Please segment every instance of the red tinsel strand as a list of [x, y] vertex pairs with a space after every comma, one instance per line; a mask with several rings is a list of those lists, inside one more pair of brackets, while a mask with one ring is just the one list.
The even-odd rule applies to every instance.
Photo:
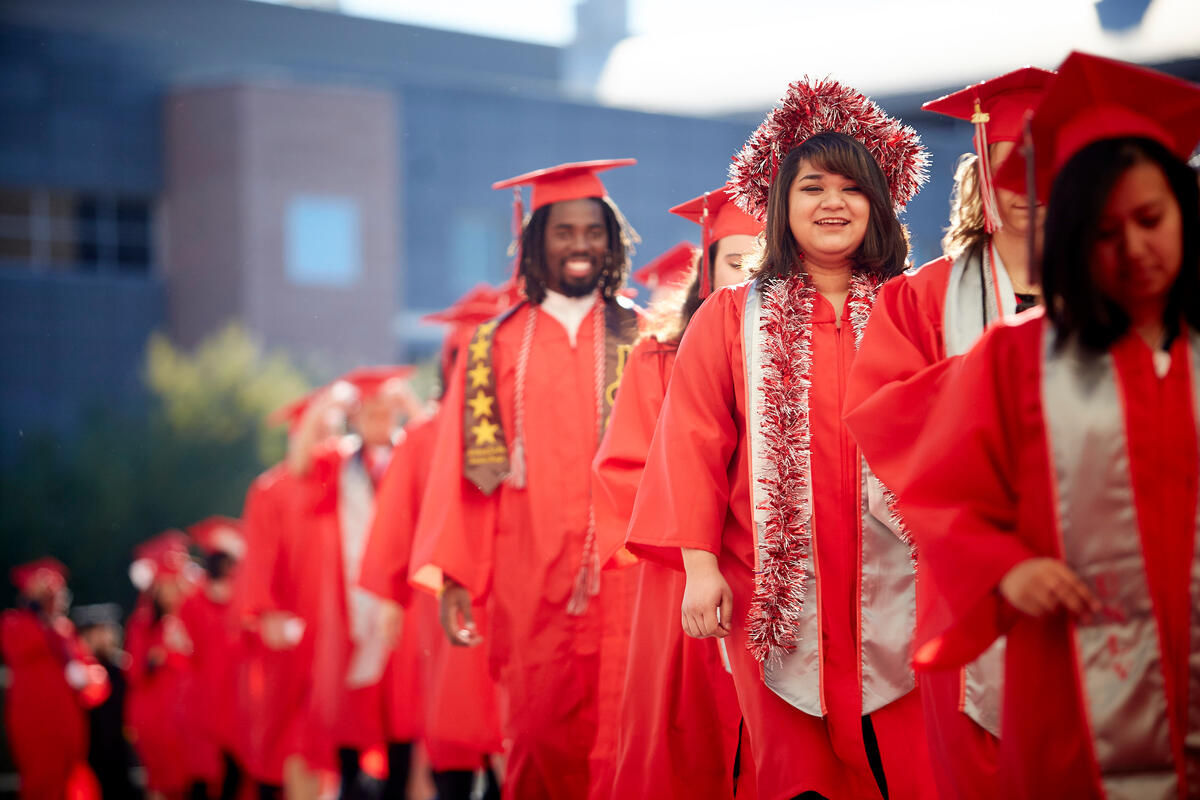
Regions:
[[777, 107], [772, 110], [735, 156], [728, 173], [732, 196], [739, 207], [761, 219], [765, 218], [769, 187], [782, 161], [791, 150], [816, 134], [828, 131], [840, 132], [859, 140], [877, 161], [887, 179], [895, 209], [899, 211], [913, 198], [927, 179], [928, 156], [915, 130], [889, 116], [864, 94], [830, 79], [812, 81], [807, 77], [791, 84]]
[[809, 480], [811, 460], [808, 396], [811, 384], [812, 342], [811, 315], [816, 294], [800, 272], [765, 289], [762, 309], [763, 373], [760, 414], [765, 452], [766, 473], [755, 477], [768, 490], [764, 510], [768, 512], [760, 544], [760, 560], [747, 622], [750, 653], [761, 662], [788, 652], [796, 646], [799, 617], [806, 591], [802, 566], [811, 551]]
[[[811, 430], [809, 416], [809, 394], [812, 378], [812, 326], [810, 321], [816, 293], [806, 282], [805, 273], [799, 272], [764, 289], [760, 328], [763, 351], [763, 375], [759, 406], [765, 469], [754, 479], [767, 490], [762, 508], [767, 514], [760, 541], [759, 565], [747, 620], [748, 650], [760, 662], [785, 655], [797, 645], [799, 621], [807, 590], [803, 565], [811, 552], [811, 506], [809, 500], [811, 465]], [[873, 276], [857, 273], [852, 277], [848, 299], [850, 320], [856, 349], [860, 344], [881, 282]], [[895, 510], [893, 495], [885, 495], [898, 530], [908, 533]], [[916, 558], [910, 536], [905, 540]]]

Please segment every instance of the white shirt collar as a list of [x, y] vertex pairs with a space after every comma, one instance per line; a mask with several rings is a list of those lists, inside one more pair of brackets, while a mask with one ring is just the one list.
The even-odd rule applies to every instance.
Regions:
[[569, 297], [563, 294], [550, 290], [546, 290], [546, 295], [540, 307], [544, 311], [561, 324], [568, 335], [570, 346], [575, 347], [579, 327], [589, 314], [596, 302], [596, 293], [578, 297]]

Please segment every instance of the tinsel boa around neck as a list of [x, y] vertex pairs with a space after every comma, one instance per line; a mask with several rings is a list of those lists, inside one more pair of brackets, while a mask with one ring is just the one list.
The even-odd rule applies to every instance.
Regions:
[[[763, 489], [766, 522], [759, 530], [759, 566], [747, 619], [748, 647], [759, 662], [788, 653], [797, 645], [798, 624], [807, 589], [803, 565], [812, 549], [810, 390], [812, 385], [812, 315], [817, 293], [803, 272], [769, 282], [763, 289], [760, 323], [752, 345], [761, 350], [762, 386], [751, 395], [757, 409], [764, 459], [754, 479]], [[856, 349], [860, 344], [881, 280], [858, 272], [852, 278], [847, 300]]]

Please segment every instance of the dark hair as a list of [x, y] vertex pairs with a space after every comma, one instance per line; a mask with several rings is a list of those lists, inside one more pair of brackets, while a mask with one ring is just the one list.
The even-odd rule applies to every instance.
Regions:
[[1159, 143], [1145, 138], [1128, 137], [1105, 140], [1088, 145], [1066, 162], [1054, 180], [1046, 217], [1041, 272], [1048, 313], [1057, 331], [1056, 345], [1060, 347], [1075, 333], [1084, 346], [1097, 352], [1105, 351], [1128, 330], [1130, 320], [1122, 308], [1098, 289], [1091, 276], [1091, 256], [1096, 240], [1099, 219], [1119, 178], [1127, 169], [1142, 163], [1152, 163], [1161, 168], [1181, 209], [1183, 232], [1182, 263], [1180, 273], [1168, 294], [1164, 320], [1169, 335], [1175, 333], [1181, 315], [1193, 329], [1200, 329], [1200, 227], [1196, 173]]
[[[703, 258], [698, 258], [692, 279], [689, 283], [679, 315], [678, 329], [673, 338], [677, 341], [681, 339], [683, 334], [695, 313], [703, 302], [704, 298], [700, 297], [701, 272], [704, 262]], [[708, 248], [707, 259], [709, 278], [709, 286], [715, 290], [715, 273], [716, 257], [721, 240], [711, 242]]]
[[[686, 287], [675, 288], [661, 300], [653, 304], [645, 315], [640, 338], [653, 338], [663, 345], [673, 348], [678, 345], [689, 323], [704, 300], [700, 297], [700, 272], [703, 263], [699, 250], [694, 250], [690, 271], [691, 277]], [[713, 242], [709, 247], [709, 256], [710, 286], [712, 285], [716, 252], [719, 242]]]
[[231, 555], [222, 551], [215, 551], [206, 555], [204, 561], [204, 567], [209, 577], [214, 580], [219, 580], [228, 577], [232, 572], [235, 565], [235, 562]]
[[[599, 277], [598, 287], [606, 300], [612, 300], [624, 284], [629, 268], [635, 237], [613, 203], [606, 198], [593, 198], [601, 207], [609, 243], [609, 249]], [[545, 254], [545, 237], [547, 222], [552, 204], [535, 209], [523, 228], [519, 242], [521, 257], [519, 273], [524, 282], [524, 293], [532, 303], [539, 304], [544, 300], [548, 278]]]
[[878, 164], [865, 147], [853, 137], [837, 132], [824, 132], [807, 139], [787, 154], [771, 184], [768, 199], [766, 227], [762, 245], [754, 254], [748, 272], [756, 277], [781, 278], [790, 274], [801, 264], [801, 253], [791, 233], [788, 216], [790, 189], [802, 162], [807, 161], [827, 171], [845, 176], [856, 182], [870, 201], [870, 217], [864, 239], [854, 257], [856, 271], [870, 272], [886, 279], [903, 272], [908, 254], [907, 233], [893, 211], [887, 180]]

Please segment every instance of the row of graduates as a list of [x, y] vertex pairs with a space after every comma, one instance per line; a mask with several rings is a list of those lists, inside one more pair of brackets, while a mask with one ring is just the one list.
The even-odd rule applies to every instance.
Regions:
[[[139, 763], [154, 767], [152, 791], [166, 785], [199, 797], [234, 797], [240, 778], [241, 739], [237, 715], [238, 634], [230, 625], [231, 570], [243, 549], [237, 520], [214, 516], [190, 527], [189, 534], [171, 530], [137, 547], [129, 575], [141, 593], [127, 622], [123, 641], [119, 606], [106, 604], [69, 609], [68, 568], [49, 556], [14, 568], [12, 578], [18, 593], [17, 603], [0, 617], [0, 649], [10, 674], [5, 713], [9, 746], [19, 775], [21, 797], [121, 798], [142, 796], [133, 771]], [[199, 550], [199, 563], [190, 555], [189, 542]]]
[[[915, 133], [852, 89], [830, 80], [796, 82], [735, 158], [727, 184], [675, 210], [702, 222], [701, 263], [681, 311], [653, 336], [619, 292], [630, 237], [596, 173], [628, 162], [567, 164], [495, 184], [533, 187], [517, 254], [525, 301], [474, 331], [448, 385], [407, 574], [411, 586], [440, 591], [442, 624], [454, 644], [486, 651], [502, 694], [506, 795], [519, 798], [636, 797], [1192, 797], [1200, 789], [1197, 645], [1197, 358], [1200, 288], [1196, 173], [1186, 164], [1200, 135], [1200, 88], [1120, 61], [1073, 53], [1055, 73], [1027, 67], [933, 102], [931, 108], [974, 123], [976, 153], [961, 164], [945, 257], [906, 273], [907, 239], [897, 215], [923, 184], [927, 161]], [[754, 278], [721, 283], [721, 266], [735, 264]]]
[[[633, 236], [596, 174], [632, 160], [568, 164], [495, 184], [533, 187], [518, 241], [517, 284], [472, 293], [445, 314], [447, 391], [437, 412], [418, 412], [396, 437], [399, 369], [359, 370], [289, 407], [289, 457], [251, 486], [244, 514], [245, 551], [228, 605], [237, 641], [237, 758], [251, 779], [299, 798], [316, 796], [321, 770], [342, 769], [342, 795], [355, 796], [362, 765], [381, 753], [393, 796], [403, 796], [414, 741], [424, 745], [440, 797], [466, 797], [476, 779], [511, 798], [1188, 796], [1197, 790], [1194, 671], [1196, 484], [1197, 183], [1185, 161], [1200, 134], [1197, 88], [1133, 66], [1075, 53], [1054, 73], [1026, 68], [930, 104], [976, 125], [975, 155], [960, 165], [946, 257], [906, 274], [907, 239], [896, 215], [923, 184], [927, 160], [914, 132], [835, 81], [796, 82], [735, 158], [728, 184], [672, 210], [701, 224], [699, 267], [682, 247], [656, 265], [691, 267], [681, 309], [646, 318], [622, 294]], [[1020, 123], [1030, 109], [1038, 204], [1026, 200]], [[158, 762], [143, 748], [151, 788], [170, 796], [186, 790]], [[152, 632], [169, 652], [166, 617], [151, 606]], [[348, 416], [357, 438], [331, 436], [331, 416]]]

